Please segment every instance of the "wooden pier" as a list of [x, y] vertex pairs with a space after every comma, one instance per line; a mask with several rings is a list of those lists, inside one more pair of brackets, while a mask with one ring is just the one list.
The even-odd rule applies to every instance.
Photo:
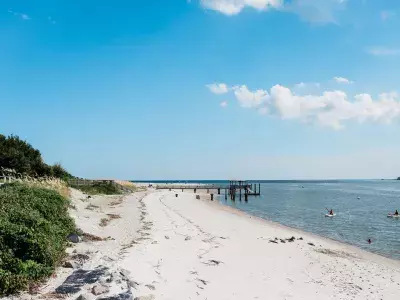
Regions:
[[242, 199], [242, 193], [244, 198], [247, 203], [249, 196], [260, 196], [260, 183], [250, 183], [246, 181], [240, 180], [232, 180], [227, 184], [190, 184], [167, 184], [157, 185], [155, 189], [160, 189], [179, 190], [193, 190], [195, 194], [199, 190], [207, 190], [207, 194], [211, 191], [216, 191], [219, 196], [223, 190], [225, 197], [225, 201], [229, 196], [232, 201], [235, 201], [238, 195], [240, 202]]

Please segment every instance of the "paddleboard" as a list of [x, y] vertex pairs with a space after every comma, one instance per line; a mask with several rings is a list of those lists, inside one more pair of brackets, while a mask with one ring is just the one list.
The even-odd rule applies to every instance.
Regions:
[[325, 217], [332, 217], [336, 216], [336, 214], [330, 215], [332, 214], [325, 214]]
[[388, 214], [390, 215], [387, 215], [388, 218], [400, 218], [400, 215]]

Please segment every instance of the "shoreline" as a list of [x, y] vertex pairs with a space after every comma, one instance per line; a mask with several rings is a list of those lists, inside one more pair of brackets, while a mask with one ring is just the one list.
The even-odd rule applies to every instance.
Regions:
[[262, 223], [266, 223], [267, 225], [274, 226], [281, 228], [295, 231], [299, 234], [307, 235], [316, 238], [323, 239], [329, 242], [336, 243], [339, 245], [347, 247], [355, 252], [359, 252], [366, 256], [370, 256], [377, 260], [387, 261], [386, 263], [391, 262], [390, 267], [393, 263], [400, 267], [400, 260], [393, 257], [389, 257], [378, 253], [366, 250], [353, 244], [338, 240], [301, 229], [302, 228], [293, 227], [288, 225], [282, 224], [278, 222], [253, 215], [250, 213], [221, 203], [220, 199], [217, 199], [217, 201], [211, 201], [207, 199], [200, 199], [210, 205], [214, 205], [219, 209], [223, 210], [228, 211], [239, 216], [257, 220]]
[[[281, 226], [284, 228], [295, 230], [300, 234], [302, 233], [324, 239], [351, 247], [355, 248], [355, 250], [363, 251], [366, 254], [371, 254], [381, 258], [390, 260], [400, 265], [400, 258], [393, 257], [379, 252], [369, 251], [355, 244], [341, 240], [336, 239], [308, 231], [304, 230], [304, 229], [283, 224], [273, 220], [256, 216], [239, 208], [237, 208], [227, 205], [223, 204], [223, 195], [215, 195], [214, 202], [209, 199], [204, 199], [203, 195], [209, 195], [204, 191], [200, 190], [196, 192], [202, 197], [199, 199], [206, 201], [210, 203], [215, 203], [219, 205], [223, 208], [237, 212], [245, 216], [257, 219], [261, 221], [269, 222], [274, 226]], [[141, 182], [135, 184], [144, 185], [153, 184], [153, 187], [161, 183], [148, 182]], [[168, 183], [162, 183], [164, 185], [174, 185], [174, 182]], [[190, 185], [193, 183], [180, 183], [183, 185]], [[181, 194], [181, 190], [171, 190]], [[183, 193], [192, 194], [191, 192], [185, 191]], [[286, 182], [284, 179], [282, 182]], [[204, 183], [198, 183], [200, 185]], [[319, 179], [315, 181], [320, 181]], [[337, 179], [333, 181], [338, 181]]]

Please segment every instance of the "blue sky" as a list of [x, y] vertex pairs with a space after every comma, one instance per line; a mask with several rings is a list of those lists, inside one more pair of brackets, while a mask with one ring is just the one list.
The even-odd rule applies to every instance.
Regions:
[[261, 179], [324, 178], [384, 178], [400, 176], [400, 146], [399, 131], [400, 107], [398, 95], [400, 80], [400, 2], [393, 0], [212, 0], [97, 1], [3, 0], [0, 5], [0, 131], [4, 134], [17, 134], [41, 150], [47, 163], [60, 162], [75, 175], [93, 178], [156, 179], [194, 179], [257, 178]]

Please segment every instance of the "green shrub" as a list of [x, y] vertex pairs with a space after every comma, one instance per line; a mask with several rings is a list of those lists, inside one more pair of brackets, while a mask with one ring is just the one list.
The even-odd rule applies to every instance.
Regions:
[[97, 182], [89, 185], [77, 185], [71, 184], [70, 186], [77, 189], [81, 190], [81, 191], [91, 195], [95, 195], [99, 194], [110, 195], [121, 194], [122, 192], [123, 191], [114, 184], [110, 182]]
[[31, 187], [18, 183], [13, 183], [0, 186], [0, 295], [9, 294], [25, 288], [31, 283], [50, 276], [54, 269], [64, 257], [68, 234], [75, 231], [75, 224], [68, 214], [68, 200], [53, 190]]
[[52, 166], [47, 165], [43, 160], [40, 151], [34, 148], [28, 143], [22, 140], [17, 136], [12, 135], [7, 137], [1, 134], [0, 135], [0, 167], [14, 170], [18, 173], [33, 176], [51, 176], [63, 179], [67, 179], [72, 177], [59, 163]]

